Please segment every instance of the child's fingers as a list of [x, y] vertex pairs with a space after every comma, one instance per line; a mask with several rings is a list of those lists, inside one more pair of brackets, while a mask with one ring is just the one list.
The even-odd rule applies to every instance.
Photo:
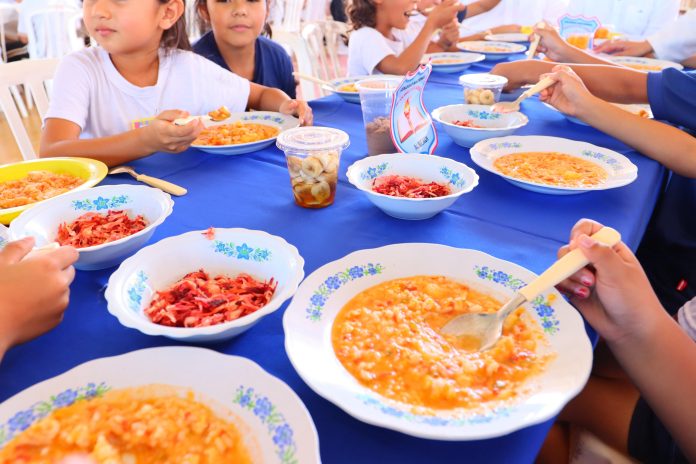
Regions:
[[578, 297], [583, 299], [589, 297], [591, 293], [591, 289], [586, 286], [578, 283], [569, 279], [567, 279], [562, 282], [558, 284], [556, 288], [563, 293], [571, 296]]
[[65, 270], [71, 268], [72, 264], [79, 258], [79, 254], [77, 250], [73, 247], [69, 246], [64, 246], [55, 250], [49, 251], [45, 253], [46, 257], [53, 260], [57, 264], [59, 269]]
[[23, 259], [33, 248], [35, 241], [34, 237], [26, 237], [19, 240], [11, 242], [4, 247], [4, 248], [0, 253], [0, 264], [5, 265], [9, 265], [17, 263]]
[[188, 117], [189, 115], [188, 111], [176, 110], [166, 110], [159, 114], [156, 118], [171, 122], [177, 119], [182, 118]]
[[578, 220], [571, 230], [570, 237], [570, 242], [574, 242], [576, 238], [583, 234], [588, 236], [592, 235], [597, 232], [605, 226], [597, 221], [585, 218], [580, 218], [582, 219]]

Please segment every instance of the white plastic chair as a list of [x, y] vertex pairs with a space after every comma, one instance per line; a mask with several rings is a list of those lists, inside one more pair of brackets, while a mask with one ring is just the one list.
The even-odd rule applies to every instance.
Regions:
[[[298, 70], [301, 73], [313, 75], [314, 72], [312, 64], [311, 53], [305, 41], [299, 31], [289, 31], [279, 28], [274, 27], [272, 31], [273, 40], [281, 44], [296, 61]], [[303, 99], [310, 100], [323, 96], [316, 88], [314, 84], [305, 80], [300, 80], [300, 87]]]
[[343, 40], [343, 36], [347, 35], [348, 27], [346, 23], [331, 20], [322, 22], [324, 34], [326, 50], [328, 57], [328, 72], [335, 78], [343, 77], [345, 73], [339, 57], [339, 51], [346, 48]]
[[59, 63], [59, 59], [47, 59], [45, 60], [26, 60], [10, 63], [0, 64], [0, 108], [4, 112], [21, 153], [24, 159], [35, 159], [36, 155], [30, 139], [11, 96], [11, 88], [22, 84], [29, 87], [42, 121], [48, 109], [48, 95], [45, 88], [44, 83], [52, 79]]
[[28, 49], [30, 59], [58, 58], [77, 50], [84, 48], [84, 42], [78, 35], [82, 14], [81, 10], [67, 4], [55, 4], [23, 14], [21, 20], [28, 37]]
[[196, 0], [188, 0], [186, 4], [185, 16], [186, 20], [186, 26], [189, 40], [193, 43], [202, 36], [204, 31], [202, 30], [200, 21], [199, 21], [196, 9]]
[[304, 0], [277, 0], [279, 1], [283, 1], [284, 4], [282, 22], [274, 24], [274, 40], [275, 38], [275, 29], [282, 30], [289, 32], [295, 32], [299, 33], [301, 28], [301, 24], [303, 5]]

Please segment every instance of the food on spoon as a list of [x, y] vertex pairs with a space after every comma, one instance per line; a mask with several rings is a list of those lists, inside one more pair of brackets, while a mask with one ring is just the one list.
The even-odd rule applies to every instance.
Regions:
[[398, 197], [413, 198], [432, 198], [446, 196], [451, 193], [449, 186], [433, 182], [424, 182], [423, 180], [412, 177], [396, 175], [388, 175], [375, 178], [372, 184], [372, 190], [377, 193]]
[[517, 179], [530, 182], [554, 186], [586, 188], [602, 184], [608, 177], [606, 170], [596, 163], [578, 157], [556, 152], [523, 152], [504, 155], [496, 159], [493, 164], [495, 169], [502, 174]]
[[445, 276], [413, 276], [384, 282], [358, 293], [338, 313], [332, 327], [332, 344], [338, 360], [361, 384], [387, 398], [409, 404], [417, 408], [436, 409], [475, 408], [512, 399], [523, 393], [526, 381], [544, 370], [553, 355], [548, 353], [548, 345], [538, 324], [524, 308], [519, 308], [506, 319], [501, 339], [489, 350], [477, 352], [478, 341], [442, 335], [439, 331], [450, 319], [458, 315], [473, 312], [491, 313], [501, 308], [501, 302], [487, 294]]
[[349, 92], [354, 93], [358, 92], [355, 83], [351, 83], [349, 84], [345, 84], [338, 87], [338, 91], [343, 92]]
[[58, 195], [73, 189], [83, 184], [85, 180], [79, 177], [68, 174], [61, 174], [43, 170], [29, 171], [25, 177], [18, 179], [0, 182], [0, 209], [17, 207], [26, 205], [41, 201]]
[[193, 145], [208, 146], [213, 146], [230, 145], [256, 142], [276, 137], [280, 132], [278, 128], [264, 124], [248, 123], [237, 121], [236, 123], [213, 126], [204, 129], [198, 137], [193, 143]]
[[231, 462], [245, 464], [252, 462], [242, 434], [233, 423], [219, 417], [206, 405], [194, 399], [193, 391], [182, 397], [172, 388], [163, 395], [166, 386], [148, 386], [107, 391], [103, 396], [94, 396], [76, 400], [68, 406], [57, 409], [37, 421], [6, 444], [0, 452], [0, 464], [48, 464], [62, 462], [63, 458], [76, 454], [84, 454], [96, 463], [216, 463]]
[[70, 223], [60, 223], [56, 240], [61, 246], [72, 246], [76, 248], [82, 248], [100, 245], [106, 243], [115, 241], [134, 234], [146, 228], [148, 223], [142, 214], [131, 219], [125, 210], [110, 210], [106, 213], [87, 212]]
[[221, 121], [226, 119], [230, 117], [231, 113], [227, 107], [223, 105], [219, 108], [215, 110], [208, 113], [208, 116], [214, 121]]

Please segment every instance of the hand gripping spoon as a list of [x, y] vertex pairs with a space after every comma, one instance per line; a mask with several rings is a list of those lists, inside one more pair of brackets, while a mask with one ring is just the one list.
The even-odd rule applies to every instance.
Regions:
[[[440, 331], [442, 334], [475, 339], [479, 341], [479, 347], [477, 351], [483, 351], [495, 345], [502, 334], [503, 324], [508, 315], [524, 303], [531, 301], [543, 292], [559, 283], [587, 265], [589, 262], [579, 249], [575, 249], [561, 258], [533, 281], [518, 291], [497, 313], [469, 313], [456, 316], [444, 325]], [[607, 227], [603, 227], [591, 237], [598, 242], [610, 246], [617, 244], [621, 238], [620, 234], [614, 229]]]
[[495, 103], [492, 107], [492, 111], [500, 113], [509, 113], [519, 111], [521, 102], [537, 93], [538, 93], [554, 84], [556, 82], [550, 77], [545, 77], [536, 84], [524, 92], [513, 102], [501, 102]]

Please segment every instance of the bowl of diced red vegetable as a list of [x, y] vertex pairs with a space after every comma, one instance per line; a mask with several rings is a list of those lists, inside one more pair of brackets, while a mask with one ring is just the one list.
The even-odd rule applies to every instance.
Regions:
[[304, 276], [304, 261], [297, 249], [282, 238], [260, 231], [237, 228], [211, 228], [206, 231], [195, 231], [164, 239], [141, 250], [126, 260], [110, 277], [105, 295], [108, 303], [108, 310], [124, 325], [149, 335], [162, 336], [189, 342], [210, 342], [231, 338], [250, 328], [263, 317], [279, 309], [284, 302], [293, 296]]
[[458, 145], [469, 148], [478, 142], [490, 138], [508, 136], [528, 123], [528, 119], [522, 112], [501, 113], [492, 111], [491, 106], [487, 105], [458, 104], [440, 107], [432, 112], [432, 116], [452, 139]]
[[37, 248], [57, 241], [60, 245], [73, 246], [79, 251], [79, 258], [74, 267], [81, 270], [92, 270], [108, 268], [119, 264], [123, 259], [132, 254], [146, 243], [158, 227], [172, 213], [174, 203], [170, 195], [158, 189], [144, 186], [123, 184], [97, 187], [91, 189], [71, 192], [49, 199], [24, 211], [11, 223], [10, 237], [13, 241], [26, 236], [34, 236]]
[[396, 218], [410, 220], [420, 220], [430, 218], [449, 207], [462, 195], [471, 191], [478, 185], [479, 178], [475, 171], [464, 164], [448, 158], [433, 155], [417, 154], [385, 154], [364, 158], [354, 163], [348, 168], [347, 177], [354, 186], [366, 193], [368, 199], [385, 213]]

